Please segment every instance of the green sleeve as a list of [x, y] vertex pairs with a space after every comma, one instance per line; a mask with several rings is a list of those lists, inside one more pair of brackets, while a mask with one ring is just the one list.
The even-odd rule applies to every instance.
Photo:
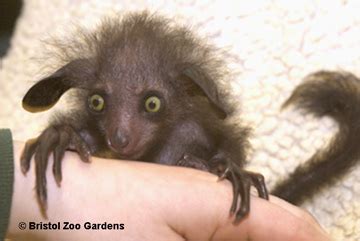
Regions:
[[7, 230], [9, 220], [11, 204], [12, 200], [13, 189], [14, 175], [14, 167], [12, 137], [11, 133], [9, 129], [0, 129], [0, 240], [4, 240]]

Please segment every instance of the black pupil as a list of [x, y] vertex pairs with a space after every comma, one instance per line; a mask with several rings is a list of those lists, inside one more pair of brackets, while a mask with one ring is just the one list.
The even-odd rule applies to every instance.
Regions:
[[94, 98], [93, 101], [93, 106], [95, 107], [99, 106], [100, 102], [98, 98]]
[[156, 104], [155, 101], [151, 101], [148, 105], [149, 108], [151, 109], [155, 109], [156, 108]]

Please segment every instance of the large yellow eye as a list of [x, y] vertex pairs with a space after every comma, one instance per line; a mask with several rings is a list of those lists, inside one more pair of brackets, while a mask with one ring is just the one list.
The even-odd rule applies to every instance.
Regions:
[[161, 107], [161, 100], [156, 96], [149, 96], [145, 101], [145, 108], [147, 112], [149, 112], [154, 113], [159, 111]]
[[103, 110], [105, 106], [105, 102], [102, 96], [98, 95], [99, 94], [95, 94], [91, 96], [90, 96], [88, 100], [89, 107], [93, 110], [99, 112]]

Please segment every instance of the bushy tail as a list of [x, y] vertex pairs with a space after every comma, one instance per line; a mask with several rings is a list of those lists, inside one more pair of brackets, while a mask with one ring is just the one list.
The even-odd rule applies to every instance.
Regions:
[[360, 79], [349, 73], [344, 73], [324, 71], [320, 71], [310, 75], [306, 78], [304, 83], [297, 87], [288, 100], [284, 103], [284, 107], [293, 104], [298, 108], [310, 113], [318, 117], [328, 116], [334, 119], [339, 125], [339, 130], [330, 143], [326, 148], [316, 153], [304, 165], [300, 166], [284, 181], [279, 183], [271, 193], [278, 196], [294, 204], [299, 204], [306, 198], [310, 197], [321, 187], [332, 182], [346, 173], [360, 158]]

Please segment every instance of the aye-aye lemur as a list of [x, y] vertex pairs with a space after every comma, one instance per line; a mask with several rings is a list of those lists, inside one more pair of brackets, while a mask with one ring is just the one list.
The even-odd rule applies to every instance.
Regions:
[[[262, 174], [244, 171], [248, 146], [249, 127], [232, 126], [224, 120], [230, 113], [228, 105], [221, 99], [215, 82], [226, 78], [226, 66], [213, 47], [197, 37], [185, 27], [176, 26], [166, 18], [143, 12], [104, 21], [96, 32], [81, 31], [75, 39], [55, 46], [60, 50], [57, 55], [64, 64], [58, 70], [36, 83], [28, 92], [23, 100], [23, 105], [26, 110], [33, 112], [43, 111], [52, 107], [66, 91], [73, 88], [77, 90], [72, 104], [76, 107], [54, 117], [39, 137], [28, 141], [21, 159], [22, 172], [27, 173], [33, 155], [35, 160], [36, 180], [36, 193], [42, 211], [45, 216], [47, 199], [45, 171], [50, 153], [54, 155], [53, 173], [57, 184], [61, 182], [61, 163], [65, 150], [76, 150], [83, 161], [88, 161], [90, 154], [102, 157], [143, 161], [196, 168], [216, 174], [221, 178], [226, 178], [232, 182], [234, 194], [230, 212], [236, 214], [235, 221], [238, 221], [249, 212], [250, 204], [249, 194], [251, 185], [255, 186], [260, 197], [267, 199], [268, 195]], [[318, 188], [344, 174], [359, 159], [360, 149], [358, 145], [360, 137], [360, 110], [357, 106], [360, 101], [360, 80], [348, 73], [327, 72], [323, 71], [310, 75], [305, 83], [296, 88], [291, 97], [285, 102], [284, 106], [294, 103], [299, 107], [320, 116], [328, 115], [339, 123], [339, 131], [327, 149], [316, 153], [305, 165], [298, 168], [288, 178], [277, 185], [272, 193], [296, 204], [315, 193]], [[241, 198], [240, 207], [237, 207], [239, 195]]]
[[[185, 166], [207, 171], [228, 179], [233, 185], [233, 200], [230, 210], [237, 222], [249, 212], [250, 204], [250, 185], [254, 186], [262, 198], [269, 199], [263, 176], [243, 170], [249, 145], [248, 140], [249, 128], [230, 125], [225, 120], [230, 111], [228, 107], [220, 97], [216, 81], [226, 78], [226, 65], [216, 54], [215, 49], [197, 37], [186, 28], [174, 25], [169, 19], [144, 12], [125, 15], [121, 18], [108, 19], [94, 32], [79, 31], [73, 40], [54, 46], [60, 49], [57, 55], [64, 64], [52, 74], [42, 79], [32, 86], [23, 99], [23, 107], [30, 112], [44, 111], [52, 107], [66, 91], [73, 88], [77, 90], [72, 103], [75, 107], [54, 117], [48, 126], [38, 137], [27, 142], [21, 160], [22, 170], [25, 174], [29, 170], [31, 157], [34, 156], [36, 175], [36, 194], [44, 216], [47, 206], [46, 178], [45, 173], [50, 153], [54, 155], [53, 173], [57, 183], [62, 182], [61, 161], [67, 149], [76, 150], [83, 161], [87, 162], [91, 154], [100, 157], [145, 161], [169, 165]], [[238, 208], [239, 196], [242, 200]]]
[[283, 181], [277, 184], [272, 192], [273, 194], [283, 198], [295, 204], [299, 204], [316, 193], [318, 189], [332, 183], [338, 178], [342, 176], [360, 160], [360, 80], [352, 74], [343, 72], [319, 71], [308, 76], [303, 83], [296, 88], [290, 97], [283, 105], [285, 107], [291, 104], [295, 104], [299, 108], [313, 114], [318, 117], [328, 116], [334, 119], [339, 125], [339, 130], [330, 143], [326, 148], [315, 153], [305, 164], [300, 166]]

